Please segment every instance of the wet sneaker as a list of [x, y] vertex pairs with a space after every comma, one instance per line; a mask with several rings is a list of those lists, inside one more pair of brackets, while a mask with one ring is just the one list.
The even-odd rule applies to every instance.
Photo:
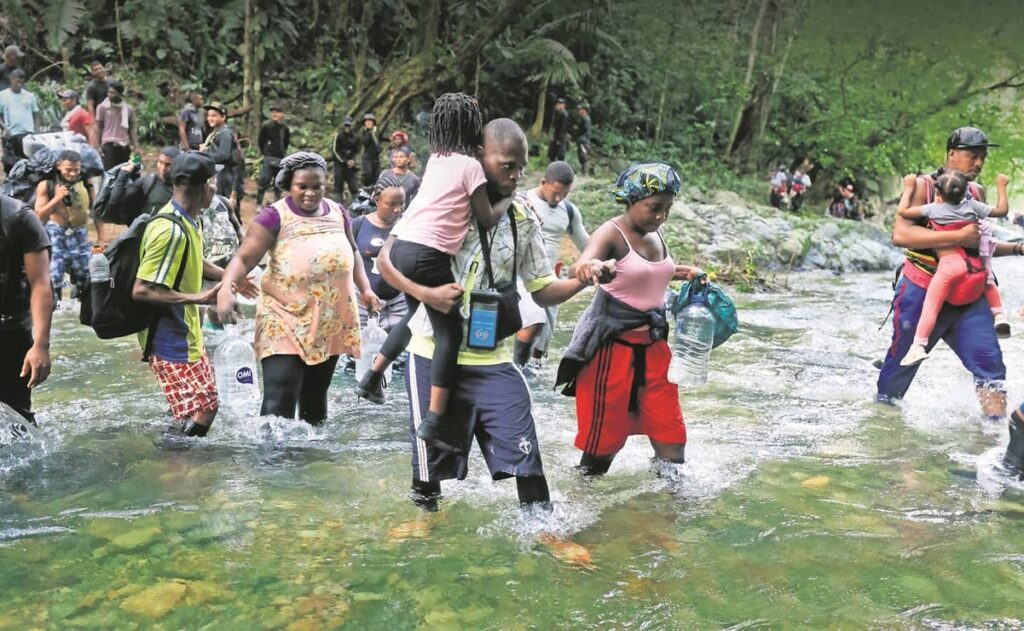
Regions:
[[429, 412], [416, 429], [417, 437], [437, 448], [449, 452], [459, 454], [465, 453], [466, 449], [462, 442], [444, 422], [443, 417], [433, 412]]
[[386, 399], [383, 390], [386, 386], [386, 382], [383, 374], [368, 370], [363, 376], [356, 388], [356, 395], [378, 405], [384, 403]]
[[998, 338], [1004, 339], [1011, 337], [1011, 327], [1005, 315], [1001, 313], [994, 316], [994, 327]]
[[928, 354], [924, 346], [913, 344], [910, 348], [905, 356], [900, 363], [901, 366], [912, 366], [918, 364], [928, 358]]
[[1024, 421], [1016, 410], [1011, 415], [1011, 419], [1009, 425], [1009, 432], [1010, 438], [1008, 446], [1002, 461], [1003, 466], [1011, 476], [1018, 477], [1024, 477]]

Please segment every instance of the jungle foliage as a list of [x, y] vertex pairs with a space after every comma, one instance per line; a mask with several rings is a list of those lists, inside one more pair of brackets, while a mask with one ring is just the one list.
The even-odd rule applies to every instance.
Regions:
[[175, 112], [188, 88], [200, 88], [212, 97], [252, 111], [243, 124], [250, 135], [257, 128], [268, 100], [285, 99], [305, 141], [323, 149], [342, 115], [373, 111], [386, 127], [407, 125], [443, 91], [460, 90], [479, 94], [490, 116], [512, 116], [540, 138], [556, 95], [591, 103], [596, 149], [614, 168], [627, 161], [657, 159], [673, 161], [697, 185], [721, 186], [738, 177], [762, 177], [774, 164], [814, 162], [816, 180], [826, 182], [849, 174], [864, 178], [928, 168], [941, 160], [943, 139], [954, 126], [974, 123], [1005, 144], [992, 158], [994, 170], [1021, 171], [1024, 141], [1019, 90], [1024, 84], [1024, 51], [1019, 44], [1024, 18], [1016, 0], [980, 0], [969, 5], [929, 0], [650, 0], [617, 2], [610, 0], [225, 0], [0, 0], [0, 39], [27, 49], [30, 74], [78, 86], [85, 83], [88, 63], [95, 58], [111, 63], [117, 76], [128, 79], [151, 140], [170, 137], [158, 120]]

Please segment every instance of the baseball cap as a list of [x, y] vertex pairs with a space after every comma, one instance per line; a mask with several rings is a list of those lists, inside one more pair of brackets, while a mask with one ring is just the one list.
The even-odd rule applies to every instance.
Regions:
[[986, 134], [976, 127], [960, 127], [954, 131], [947, 140], [946, 148], [947, 150], [957, 149], [991, 147], [998, 147], [1002, 145], [989, 142]]
[[366, 113], [363, 118], [363, 121], [371, 120], [375, 122], [377, 120], [373, 113]]
[[222, 114], [223, 116], [227, 116], [227, 110], [221, 102], [217, 101], [213, 101], [205, 105], [203, 109], [210, 110], [215, 110]]
[[57, 93], [58, 98], [63, 99], [78, 99], [78, 94], [76, 91], [69, 89], [63, 89]]
[[5, 48], [4, 53], [5, 56], [10, 55], [14, 55], [18, 57], [24, 57], [25, 53], [16, 45], [10, 45]]
[[560, 97], [556, 99], [556, 103], [559, 103], [564, 104], [567, 102], [565, 98], [564, 97]]
[[174, 184], [196, 186], [205, 183], [217, 172], [216, 165], [213, 160], [208, 154], [196, 151], [181, 152], [174, 158], [171, 165], [171, 180]]

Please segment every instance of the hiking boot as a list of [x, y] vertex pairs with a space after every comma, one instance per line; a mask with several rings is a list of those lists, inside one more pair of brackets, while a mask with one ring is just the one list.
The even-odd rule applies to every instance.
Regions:
[[1009, 430], [1010, 440], [1005, 454], [1002, 461], [1003, 466], [1012, 477], [1024, 478], [1024, 421], [1016, 409], [1011, 415], [1009, 426]]
[[378, 373], [372, 370], [367, 370], [356, 387], [356, 395], [378, 405], [385, 403], [385, 395], [383, 390], [386, 385], [383, 373]]
[[460, 454], [465, 453], [466, 449], [462, 442], [461, 437], [457, 436], [450, 424], [445, 423], [443, 417], [432, 411], [427, 413], [416, 430], [417, 437], [437, 448], [451, 453]]
[[997, 338], [1003, 339], [1011, 337], [1011, 327], [1004, 313], [994, 314], [994, 327], [996, 332]]
[[920, 363], [928, 358], [928, 354], [924, 346], [913, 344], [899, 364], [902, 366], [912, 366]]

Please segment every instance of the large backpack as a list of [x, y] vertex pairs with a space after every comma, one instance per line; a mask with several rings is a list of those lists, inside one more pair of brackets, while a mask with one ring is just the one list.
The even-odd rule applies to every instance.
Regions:
[[[110, 197], [117, 178], [124, 165], [123, 164], [106, 171], [103, 182], [92, 204], [93, 217], [105, 222], [125, 225], [129, 225], [145, 211], [149, 196], [158, 182], [157, 174], [153, 173], [141, 177], [143, 179], [149, 177], [148, 183], [143, 183], [142, 200], [140, 206], [134, 207], [130, 204], [132, 200], [127, 196], [116, 206], [111, 204]], [[130, 181], [125, 185], [126, 190], [140, 177], [137, 172], [129, 175]]]
[[[153, 221], [163, 219], [177, 224], [184, 232], [188, 230], [181, 217], [174, 213], [141, 214], [115, 241], [104, 253], [110, 265], [110, 282], [90, 283], [88, 291], [82, 292], [81, 301], [80, 322], [94, 329], [99, 339], [108, 339], [126, 336], [150, 328], [150, 334], [159, 317], [166, 312], [166, 308], [134, 301], [132, 294], [140, 263], [140, 245], [147, 226]], [[178, 290], [181, 284], [189, 252], [189, 243], [186, 238], [183, 260], [171, 289]], [[153, 337], [151, 333], [143, 356], [148, 356]]]
[[36, 151], [31, 158], [19, 160], [12, 168], [0, 191], [0, 193], [13, 197], [31, 206], [35, 203], [36, 190], [39, 182], [52, 177], [54, 173], [59, 153], [44, 147]]

